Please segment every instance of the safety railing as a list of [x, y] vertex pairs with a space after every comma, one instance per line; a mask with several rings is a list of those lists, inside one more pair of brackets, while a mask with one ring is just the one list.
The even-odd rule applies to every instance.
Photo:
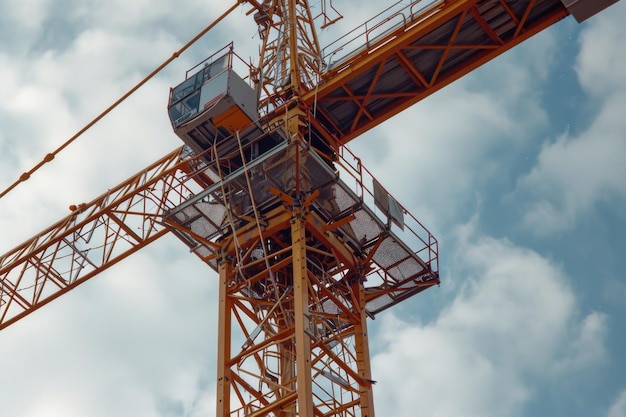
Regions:
[[390, 6], [372, 18], [342, 36], [322, 49], [322, 59], [326, 66], [325, 71], [336, 71], [353, 57], [363, 52], [369, 53], [374, 49], [383, 45], [377, 42], [402, 27], [408, 29], [434, 12], [446, 0], [417, 0], [405, 1], [400, 0]]
[[[438, 241], [427, 228], [409, 211], [396, 200], [375, 178], [369, 170], [362, 164], [361, 160], [346, 148], [341, 146], [337, 164], [340, 179], [350, 187], [366, 206], [372, 208], [374, 213], [382, 222], [387, 224], [389, 228], [393, 228], [393, 232], [416, 254], [429, 265], [432, 271], [438, 272]], [[395, 208], [396, 214], [391, 212], [395, 210], [389, 209], [384, 213], [380, 203], [380, 191], [383, 196], [387, 196]], [[374, 188], [379, 188], [379, 193], [374, 192]]]

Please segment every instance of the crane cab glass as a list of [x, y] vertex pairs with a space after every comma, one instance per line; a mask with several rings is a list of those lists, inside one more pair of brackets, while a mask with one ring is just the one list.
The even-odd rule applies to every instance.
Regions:
[[[202, 88], [206, 83], [207, 87], [204, 90], [204, 101], [210, 96], [216, 98], [222, 93], [226, 86], [228, 73], [227, 60], [228, 56], [223, 56], [211, 64], [205, 63], [202, 69], [192, 75], [187, 77], [186, 80], [171, 90], [169, 104], [169, 111], [170, 119], [174, 127], [178, 127], [187, 120], [192, 118], [200, 113], [200, 107]], [[204, 102], [202, 108], [209, 103], [211, 102]], [[211, 83], [207, 83], [210, 79]]]
[[231, 135], [236, 131], [242, 131], [254, 124], [258, 117], [256, 94], [254, 89], [235, 72], [232, 67], [234, 53], [229, 49], [224, 54], [223, 50], [206, 59], [188, 71], [184, 81], [170, 90], [168, 113], [174, 132], [195, 152], [200, 153], [209, 148], [217, 141]]

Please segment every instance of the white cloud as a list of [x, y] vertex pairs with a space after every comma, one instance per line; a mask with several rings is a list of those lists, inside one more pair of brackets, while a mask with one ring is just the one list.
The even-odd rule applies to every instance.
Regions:
[[626, 122], [620, 109], [626, 101], [626, 94], [615, 95], [604, 103], [597, 118], [587, 130], [578, 136], [563, 135], [554, 143], [545, 145], [539, 155], [537, 164], [530, 173], [520, 181], [520, 186], [538, 198], [525, 215], [524, 223], [538, 234], [548, 234], [571, 228], [582, 214], [591, 210], [596, 203], [616, 197], [626, 197], [626, 185], [623, 180], [626, 176], [626, 166], [624, 162], [626, 155]]
[[[170, 235], [89, 282], [0, 333], [0, 389], [3, 399], [3, 416], [100, 416], [163, 415], [167, 411], [183, 410], [188, 415], [206, 415], [214, 411], [215, 301], [216, 274], [192, 255], [185, 246]], [[196, 2], [196, 8], [156, 2], [143, 15], [153, 21], [143, 20], [137, 2], [121, 2], [100, 14], [66, 2], [61, 7], [64, 24], [46, 28], [68, 31], [68, 39], [45, 46], [37, 44], [40, 31], [33, 30], [19, 40], [28, 53], [0, 50], [0, 65], [3, 81], [0, 85], [0, 118], [2, 122], [0, 176], [3, 188], [67, 139], [181, 46], [180, 32], [167, 32], [177, 24], [194, 33], [209, 22], [204, 18], [220, 11], [205, 2]], [[187, 68], [212, 50], [196, 44], [196, 50], [188, 52], [28, 180], [2, 199], [0, 206], [0, 253], [4, 252], [69, 213], [68, 205], [89, 201], [183, 143], [172, 132], [166, 111], [169, 87], [181, 81]], [[153, 26], [155, 21], [170, 16], [174, 24]], [[56, 9], [33, 17], [45, 22]], [[29, 20], [29, 16], [15, 15], [14, 20]]]
[[356, 154], [363, 159], [364, 164], [405, 206], [414, 208], [414, 213], [428, 225], [440, 228], [481, 202], [480, 190], [484, 190], [484, 185], [509, 181], [511, 162], [528, 143], [528, 139], [546, 127], [548, 123], [547, 113], [541, 104], [539, 89], [546, 71], [552, 65], [551, 57], [557, 45], [550, 32], [529, 41], [528, 47], [509, 52], [506, 59], [497, 59], [485, 67], [457, 81], [348, 144]]
[[200, 263], [172, 235], [133, 256], [133, 262], [123, 262], [20, 322], [2, 331], [0, 347], [0, 391], [16, 393], [10, 403], [3, 402], [3, 414], [18, 416], [48, 416], [51, 410], [67, 417], [82, 416], [130, 416], [135, 415], [158, 416], [162, 407], [176, 407], [184, 409], [190, 415], [205, 410], [214, 390], [215, 354], [217, 276], [209, 267]]
[[581, 49], [576, 66], [579, 79], [583, 88], [594, 100], [594, 105], [584, 110], [592, 116], [592, 121], [586, 129], [578, 134], [564, 133], [553, 142], [546, 143], [540, 153], [535, 167], [519, 181], [518, 190], [528, 193], [536, 199], [526, 207], [522, 225], [538, 235], [547, 235], [571, 229], [581, 216], [592, 211], [596, 204], [626, 197], [626, 186], [623, 180], [626, 176], [624, 161], [626, 157], [626, 120], [622, 112], [626, 104], [626, 49], [623, 42], [619, 42], [626, 34], [622, 23], [626, 12], [626, 5], [618, 3], [609, 13], [603, 13], [589, 23], [581, 36]]
[[614, 402], [610, 407], [607, 413], [607, 417], [626, 417], [626, 390], [623, 390], [617, 397]]
[[[61, 49], [52, 49], [28, 59], [14, 58], [0, 54], [0, 63], [7, 82], [0, 85], [0, 115], [2, 119], [3, 159], [0, 172], [4, 188], [43, 159], [46, 154], [56, 149], [152, 70], [181, 45], [174, 37], [159, 32], [150, 37], [118, 32], [109, 33], [97, 28], [88, 28]], [[184, 68], [191, 66], [190, 56], [185, 56], [174, 65], [173, 77], [166, 72], [153, 79], [31, 177], [6, 196], [0, 209], [0, 228], [3, 236], [12, 236], [0, 242], [0, 251], [6, 250], [67, 214], [69, 205], [89, 201], [182, 144], [172, 131], [166, 111], [169, 88], [184, 77]], [[11, 220], [21, 215], [30, 220], [18, 222]]]
[[[215, 304], [215, 273], [197, 261], [179, 241], [161, 241], [0, 333], [0, 390], [3, 394], [3, 414], [19, 416], [155, 416], [166, 410], [184, 411], [191, 415], [209, 415], [214, 412]], [[541, 256], [502, 240], [469, 238], [455, 266], [471, 275], [459, 296], [430, 324], [409, 324], [388, 314], [384, 319], [388, 329], [373, 341], [380, 353], [372, 359], [378, 384], [375, 393], [378, 413], [413, 417], [418, 409], [425, 415], [513, 415], [534, 396], [535, 384], [552, 371], [557, 377], [580, 367], [591, 366], [602, 358], [606, 319], [600, 313], [576, 316], [578, 303], [560, 269]], [[63, 8], [47, 9], [48, 2], [11, 2], [19, 7], [38, 6], [33, 16], [20, 11], [15, 18], [33, 23], [19, 40], [24, 47], [17, 53], [0, 53], [0, 109], [2, 150], [0, 176], [5, 185], [73, 133], [171, 53], [219, 12], [210, 1], [194, 0], [187, 6], [162, 2], [66, 2]], [[528, 134], [548, 123], [531, 85], [546, 74], [555, 45], [548, 33], [533, 44], [532, 52], [510, 51], [511, 60], [497, 60], [488, 70], [489, 85], [479, 85], [481, 77], [460, 81], [402, 115], [403, 123], [383, 125], [369, 139], [361, 138], [358, 154], [375, 161], [370, 168], [403, 202], [407, 199], [440, 223], [451, 223], [486, 178], [506, 174], [506, 161], [490, 158], [502, 148], [519, 147]], [[123, 106], [35, 176], [0, 202], [0, 253], [68, 213], [67, 206], [93, 198], [179, 144], [164, 113], [167, 92], [198, 57], [207, 55], [234, 37], [237, 45], [245, 45], [256, 32], [248, 17], [239, 9], [225, 28], [221, 27]], [[45, 49], [36, 42], [41, 33], [36, 23], [46, 22], [52, 12], [66, 14], [69, 32], [65, 43]], [[352, 2], [356, 9], [343, 8], [347, 23], [356, 13], [371, 16], [363, 2]], [[254, 56], [257, 47], [244, 46], [242, 56]]]
[[626, 29], [623, 24], [624, 16], [626, 16], [626, 5], [619, 1], [609, 9], [590, 20], [580, 36], [580, 51], [577, 61], [576, 67], [579, 79], [581, 84], [590, 95], [597, 97], [613, 94], [617, 89], [622, 91], [626, 86], [626, 68], [625, 47], [622, 41], [626, 35]]
[[409, 417], [416, 415], [447, 417], [523, 415], [524, 408], [536, 395], [545, 382], [552, 382], [602, 363], [607, 358], [604, 346], [607, 330], [606, 317], [595, 311], [581, 318], [578, 311], [579, 303], [560, 268], [534, 251], [518, 247], [507, 241], [469, 235], [463, 238], [455, 256], [466, 271], [467, 279], [452, 303], [444, 309], [433, 322], [422, 324], [408, 323], [390, 314], [384, 317], [373, 361], [373, 376], [380, 381], [374, 390], [377, 407], [383, 414]]
[[[50, 0], [7, 0], [3, 2], [3, 18], [8, 22], [12, 23], [10, 26], [12, 30], [11, 43], [18, 47], [13, 50], [23, 53], [28, 51], [32, 41], [38, 37], [42, 31], [44, 21], [48, 18], [54, 3]], [[8, 44], [6, 47], [11, 48]]]

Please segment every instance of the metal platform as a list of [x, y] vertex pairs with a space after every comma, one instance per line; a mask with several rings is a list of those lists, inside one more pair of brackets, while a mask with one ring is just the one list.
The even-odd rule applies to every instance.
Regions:
[[[332, 165], [312, 148], [286, 141], [220, 179], [219, 159], [206, 165], [197, 173], [208, 176], [215, 183], [166, 214], [165, 218], [174, 233], [189, 246], [192, 251], [216, 271], [226, 239], [235, 240], [244, 251], [259, 227], [266, 227], [275, 219], [284, 218], [288, 228], [290, 209], [282, 196], [294, 195], [296, 188], [296, 160], [300, 165], [299, 188], [304, 195], [316, 194], [310, 203], [310, 228], [318, 228], [320, 234], [328, 233], [345, 247], [346, 256], [369, 260], [370, 266], [364, 275], [367, 313], [372, 316], [413, 295], [438, 283], [438, 266], [437, 241], [424, 227], [377, 184], [376, 198], [373, 190], [374, 180], [354, 157], [344, 157]], [[337, 264], [326, 272], [339, 276], [344, 266]], [[309, 245], [321, 252], [331, 250], [318, 241]], [[394, 210], [382, 211], [390, 202]], [[366, 186], [365, 181], [369, 181], [373, 186]]]

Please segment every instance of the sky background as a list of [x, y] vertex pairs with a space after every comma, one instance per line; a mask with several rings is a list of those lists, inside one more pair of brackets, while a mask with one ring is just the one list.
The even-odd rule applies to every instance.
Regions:
[[[440, 239], [441, 284], [369, 321], [376, 414], [381, 417], [626, 416], [626, 277], [626, 24], [626, 2], [621, 2], [580, 26], [571, 16], [350, 143], [350, 148], [381, 183]], [[0, 333], [0, 417], [214, 416], [215, 385], [217, 276], [172, 235], [166, 237]], [[0, 0], [0, 188], [4, 189], [114, 101], [221, 13], [229, 3], [203, 0], [165, 1]], [[181, 144], [171, 130], [166, 110], [169, 88], [183, 80], [184, 71], [232, 40], [242, 57], [255, 57], [259, 42], [252, 19], [240, 8], [141, 90], [27, 181], [0, 200], [0, 254], [5, 252], [69, 213], [68, 206], [91, 200]], [[381, 10], [381, 1], [336, 1], [334, 5], [345, 17], [332, 30], [350, 29]]]

